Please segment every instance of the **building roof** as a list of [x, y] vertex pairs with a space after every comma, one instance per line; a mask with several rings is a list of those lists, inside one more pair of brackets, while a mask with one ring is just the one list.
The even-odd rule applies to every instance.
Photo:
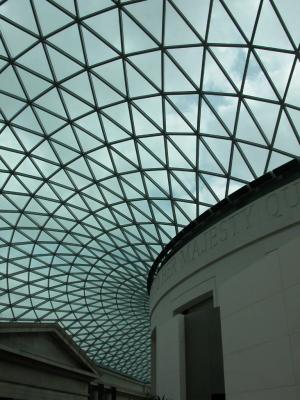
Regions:
[[0, 321], [57, 322], [70, 333], [76, 342], [96, 363], [145, 382], [149, 380], [150, 354], [147, 278], [150, 267], [164, 246], [188, 224], [212, 206], [250, 181], [300, 155], [300, 100], [299, 25], [300, 3], [296, 0], [101, 0], [0, 0], [1, 27], [0, 50]]

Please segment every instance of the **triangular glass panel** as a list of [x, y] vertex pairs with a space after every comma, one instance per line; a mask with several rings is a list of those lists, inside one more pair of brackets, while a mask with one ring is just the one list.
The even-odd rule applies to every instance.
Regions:
[[214, 1], [212, 11], [209, 29], [209, 33], [208, 38], [209, 42], [216, 43], [235, 43], [239, 44], [241, 43], [245, 43], [244, 40], [236, 26], [229, 15], [225, 9], [221, 4], [220, 1]]
[[298, 107], [300, 107], [299, 89], [300, 75], [300, 62], [298, 61], [297, 61], [294, 69], [288, 92], [286, 99], [287, 102]]
[[152, 155], [140, 145], [138, 146], [141, 162], [142, 168], [146, 169], [157, 168], [163, 168], [161, 167], [165, 165], [161, 162], [160, 162]]
[[162, 18], [163, 4], [162, 0], [154, 0], [150, 2], [144, 2], [140, 3], [140, 2], [127, 5], [126, 8], [153, 36], [160, 41], [162, 33]]
[[1, 157], [4, 162], [8, 165], [10, 169], [14, 169], [22, 160], [24, 156], [23, 154], [16, 153], [12, 151], [1, 149]]
[[225, 197], [226, 193], [226, 188], [227, 178], [223, 177], [216, 176], [212, 175], [205, 174], [201, 174], [201, 175], [210, 186], [213, 190], [218, 199], [221, 200]]
[[271, 142], [280, 107], [277, 104], [261, 101], [247, 99], [247, 103], [255, 118], [260, 125], [264, 132], [268, 140]]
[[70, 90], [70, 91], [83, 98], [87, 101], [91, 103], [95, 102], [94, 101], [89, 79], [87, 72], [84, 72], [78, 75], [77, 75], [73, 78], [64, 82], [62, 87], [64, 87]]
[[175, 105], [184, 116], [195, 128], [197, 127], [198, 117], [198, 105], [199, 97], [200, 96], [192, 94], [194, 95], [176, 95], [168, 96], [168, 97]]
[[176, 110], [166, 101], [165, 111], [166, 113], [166, 128], [168, 132], [182, 132], [180, 133], [187, 132], [193, 132], [193, 131], [189, 125], [184, 120]]
[[127, 138], [129, 137], [129, 134], [112, 122], [103, 116], [102, 115], [102, 120], [104, 125], [106, 137], [107, 137], [108, 142], [112, 142]]
[[[85, 0], [77, 0], [79, 11], [81, 16], [84, 16], [106, 8], [111, 7], [112, 4], [110, 0], [101, 0], [101, 1], [100, 5], [98, 0], [89, 0], [88, 2]], [[63, 1], [65, 0], [61, 0], [59, 1]]]
[[93, 134], [101, 140], [104, 140], [102, 129], [99, 121], [99, 117], [97, 113], [93, 111], [93, 113], [79, 119], [77, 119], [75, 124]]
[[159, 133], [159, 132], [158, 128], [151, 123], [147, 118], [134, 107], [132, 107], [132, 112], [134, 124], [134, 129], [136, 136], [147, 135], [151, 135]]
[[60, 80], [65, 78], [68, 76], [80, 71], [81, 67], [81, 66], [76, 63], [69, 58], [65, 56], [61, 53], [57, 51], [49, 46], [47, 46], [48, 51], [50, 56], [53, 67], [58, 79]]
[[[82, 157], [77, 159], [68, 165], [68, 169], [71, 169], [78, 172], [79, 173], [87, 176], [90, 177], [90, 172], [85, 161], [84, 157]], [[77, 180], [75, 180], [75, 185], [77, 182]], [[85, 183], [85, 184], [86, 185], [88, 182]]]
[[18, 150], [23, 150], [21, 146], [15, 136], [11, 129], [8, 127], [6, 127], [0, 134], [0, 146]]
[[54, 44], [56, 46], [73, 57], [83, 62], [84, 60], [81, 44], [79, 32], [76, 24], [64, 29], [60, 32], [52, 36], [48, 39], [50, 43]]
[[239, 90], [241, 86], [242, 81], [246, 62], [247, 52], [244, 48], [234, 47], [226, 47], [220, 46], [222, 47], [212, 47], [210, 48], [224, 68], [228, 75], [232, 80]]
[[97, 161], [102, 164], [100, 165], [89, 159], [88, 158], [88, 163], [96, 180], [101, 180], [108, 177], [112, 175], [113, 171], [113, 169], [111, 166], [109, 171], [108, 169], [107, 169], [102, 166], [103, 165], [104, 165], [108, 163], [107, 162], [103, 162], [103, 160], [101, 159]]
[[105, 113], [109, 116], [116, 122], [121, 125], [127, 130], [131, 132], [132, 130], [131, 126], [131, 122], [127, 103], [123, 103], [115, 106], [109, 107], [105, 109]]
[[[219, 174], [223, 172], [220, 166], [217, 161], [213, 158], [214, 153], [207, 143], [206, 144], [200, 142], [198, 159], [199, 169], [201, 171], [203, 171], [215, 173], [219, 173]], [[224, 141], [217, 141], [216, 139], [216, 145], [222, 145]], [[224, 150], [223, 147], [220, 151]]]
[[23, 26], [27, 29], [31, 30], [37, 33], [37, 29], [34, 17], [31, 6], [29, 2], [25, 2], [22, 5], [22, 10], [20, 13], [20, 4], [19, 0], [11, 0], [8, 2], [2, 2], [1, 7], [1, 14], [7, 18]]
[[62, 12], [56, 7], [50, 3], [46, 1], [39, 1], [35, 3], [35, 7], [39, 21], [42, 30], [44, 35], [46, 35], [66, 25], [73, 21], [69, 16]]
[[[188, 199], [189, 200], [195, 200], [196, 194], [196, 175], [194, 171], [183, 171], [179, 170], [177, 171], [173, 171], [172, 176], [173, 174], [172, 184], [173, 190], [176, 189], [178, 193], [180, 190], [179, 186], [183, 187], [182, 188], [182, 193], [179, 197]], [[174, 184], [175, 180], [177, 183], [177, 185]], [[177, 197], [177, 195], [174, 196]], [[173, 195], [175, 194], [174, 192]]]
[[[286, 89], [287, 82], [289, 77], [294, 59], [294, 55], [285, 53], [281, 53], [273, 51], [261, 50], [257, 50], [257, 53], [268, 73], [280, 95], [283, 96]], [[291, 85], [292, 88], [295, 85]]]
[[188, 3], [184, 0], [173, 0], [174, 3], [185, 16], [202, 37], [206, 36], [205, 35], [207, 24], [207, 20], [209, 8], [210, 0], [203, 0], [200, 2], [197, 0], [189, 0]]
[[149, 137], [141, 139], [142, 144], [145, 145], [147, 151], [148, 148], [152, 153], [154, 155], [160, 159], [163, 164], [167, 163], [166, 162], [165, 144], [165, 140], [163, 136], [157, 136], [153, 137]]
[[156, 185], [158, 185], [164, 190], [168, 193], [170, 192], [169, 188], [168, 173], [166, 170], [154, 170], [150, 172], [149, 173], [149, 174]]
[[114, 103], [119, 102], [125, 100], [118, 93], [109, 86], [96, 77], [92, 75], [93, 84], [96, 95], [98, 106], [101, 107]]
[[79, 151], [79, 149], [77, 141], [71, 128], [68, 124], [67, 126], [66, 126], [58, 131], [52, 136], [51, 135], [51, 139], [54, 139], [62, 143], [72, 147]]
[[199, 39], [179, 14], [168, 1], [166, 4], [165, 30], [165, 43], [167, 46], [171, 45], [194, 44], [200, 43]]
[[34, 162], [38, 167], [42, 174], [47, 178], [53, 174], [59, 167], [59, 166], [45, 161], [34, 158]]
[[[239, 25], [241, 29], [248, 38], [249, 39], [251, 38], [254, 25], [258, 10], [259, 5], [261, 0], [243, 0], [243, 2], [227, 0], [225, 2], [230, 11], [233, 15]], [[247, 12], [244, 11], [247, 10]]]
[[113, 151], [113, 156], [116, 167], [116, 169], [118, 173], [122, 173], [134, 170], [138, 167], [132, 163], [130, 159], [126, 160], [125, 158], [118, 154], [114, 152]]
[[[141, 192], [144, 192], [144, 186], [142, 178], [140, 172], [137, 172], [133, 173], [127, 174], [123, 176], [122, 181], [126, 181], [125, 180], [135, 187]], [[148, 204], [146, 201], [142, 204]], [[140, 205], [143, 203], [139, 202]], [[147, 206], [146, 209], [148, 210]]]
[[37, 114], [48, 134], [59, 128], [65, 125], [65, 121], [62, 119], [56, 117], [49, 113], [39, 109], [40, 108], [34, 107]]
[[203, 85], [203, 90], [208, 91], [228, 93], [234, 92], [234, 89], [231, 84], [226, 77], [211, 55], [207, 51], [205, 65]]
[[112, 62], [106, 63], [105, 64], [98, 67], [93, 68], [92, 71], [99, 75], [101, 77], [111, 85], [111, 86], [124, 93], [126, 93], [125, 85], [124, 74], [123, 64], [121, 60], [117, 60]]
[[162, 100], [160, 96], [151, 97], [151, 98], [135, 100], [134, 103], [135, 104], [151, 119], [157, 124], [162, 127], [163, 124], [162, 119]]
[[124, 45], [126, 53], [135, 52], [152, 48], [156, 47], [156, 43], [138, 26], [135, 22], [124, 13], [122, 19], [123, 25]]
[[10, 66], [1, 72], [0, 77], [0, 84], [1, 90], [2, 90], [10, 94], [16, 95], [16, 96], [25, 98], [25, 96], [21, 86], [13, 69], [11, 66]]
[[[23, 162], [21, 163], [17, 169], [18, 172], [21, 173], [26, 174], [31, 176], [35, 176], [41, 178], [41, 176], [40, 174], [33, 163], [32, 162], [29, 157], [25, 157]], [[23, 176], [22, 178], [22, 183], [23, 181]]]
[[91, 107], [84, 103], [84, 102], [65, 92], [62, 92], [63, 97], [67, 108], [71, 118], [76, 118], [91, 111]]
[[300, 15], [300, 3], [296, 1], [292, 0], [285, 0], [284, 2], [282, 1], [278, 1], [276, 2], [276, 6], [289, 32], [293, 39], [296, 46], [297, 46], [300, 41], [300, 26], [298, 22], [298, 15]]
[[229, 182], [228, 192], [227, 195], [228, 195], [236, 191], [245, 185], [245, 184], [246, 183], [237, 181], [234, 179], [230, 179]]
[[202, 203], [210, 204], [211, 205], [215, 204], [217, 200], [204, 181], [205, 180], [201, 177], [203, 176], [199, 176], [199, 197], [199, 201]]
[[110, 155], [106, 147], [102, 147], [104, 148], [98, 149], [88, 154], [88, 158], [91, 158], [96, 161], [96, 162], [101, 164], [112, 171], [113, 171], [113, 166], [111, 160]]
[[113, 145], [112, 148], [118, 150], [119, 152], [120, 153], [125, 156], [132, 162], [136, 164], [138, 164], [135, 145], [134, 141], [130, 139], [130, 140], [123, 141], [119, 143]]
[[289, 107], [289, 108], [286, 109], [292, 120], [292, 123], [295, 127], [299, 134], [300, 134], [300, 110], [293, 109]]
[[127, 58], [136, 65], [139, 70], [143, 73], [154, 83], [159, 87], [161, 87], [161, 53], [157, 51], [148, 52]]
[[200, 128], [200, 132], [206, 134], [211, 135], [215, 135], [219, 136], [228, 137], [228, 133], [221, 123], [217, 117], [213, 112], [208, 106], [205, 101], [202, 100], [201, 105], [201, 113]]
[[300, 156], [300, 142], [298, 136], [298, 140], [288, 120], [284, 111], [283, 111], [281, 115], [280, 121], [277, 132], [274, 144], [274, 148], [285, 151], [298, 157]]
[[60, 97], [57, 89], [53, 88], [45, 94], [37, 99], [35, 102], [35, 104], [39, 105], [47, 110], [49, 110], [61, 116], [66, 118], [66, 116], [64, 108], [60, 99]]
[[14, 57], [32, 45], [37, 41], [36, 37], [32, 36], [24, 31], [19, 29], [3, 20], [1, 21], [3, 36], [5, 41], [12, 56]]
[[189, 163], [170, 141], [168, 141], [168, 158], [169, 164], [171, 168], [192, 168], [190, 164]]
[[287, 156], [282, 154], [275, 151], [272, 151], [271, 157], [270, 160], [268, 167], [268, 171], [272, 170], [290, 161], [291, 161], [292, 157]]
[[[257, 27], [254, 40], [254, 44], [262, 46], [266, 46], [274, 48], [278, 48], [291, 49], [292, 47], [290, 42], [273, 8], [272, 3], [268, 2], [263, 2], [261, 11]], [[266, 29], [266, 27], [271, 27], [271, 29]]]
[[4, 113], [7, 119], [9, 119], [16, 114], [19, 110], [25, 106], [25, 103], [18, 100], [14, 98], [4, 95], [0, 93], [0, 106]]
[[255, 177], [250, 171], [245, 161], [242, 157], [240, 152], [236, 146], [234, 146], [232, 162], [231, 171], [231, 176], [234, 177], [247, 181], [252, 181]]
[[164, 57], [165, 79], [164, 86], [165, 84], [164, 90], [168, 92], [169, 91], [187, 91], [196, 90], [183, 74], [170, 59], [169, 57], [165, 55]]
[[21, 68], [17, 67], [18, 72], [20, 76], [30, 98], [32, 99], [50, 87], [52, 85], [48, 81], [44, 80], [33, 74], [28, 72]]
[[238, 99], [236, 97], [230, 96], [225, 96], [207, 95], [206, 98], [209, 102], [214, 108], [217, 112], [219, 116], [228, 129], [232, 132], [234, 129], [236, 115], [238, 103]]
[[98, 139], [100, 138], [96, 138], [89, 134], [79, 129], [75, 129], [77, 133], [77, 136], [79, 139], [82, 149], [84, 152], [88, 152], [104, 144], [103, 143], [103, 142]]
[[18, 59], [18, 63], [19, 63], [36, 72], [40, 74], [49, 78], [52, 78], [51, 70], [50, 70], [48, 62], [42, 44], [37, 44], [37, 45], [32, 48], [32, 49], [28, 51]]
[[118, 56], [119, 55], [115, 52], [101, 40], [93, 34], [83, 27], [82, 29], [88, 61], [89, 65], [91, 65], [103, 62]]
[[31, 130], [34, 130], [38, 132], [42, 132], [39, 124], [31, 108], [30, 106], [26, 107], [24, 111], [23, 111], [14, 119], [14, 123], [21, 126], [21, 127], [25, 127]]
[[34, 154], [42, 158], [44, 158], [51, 161], [57, 162], [57, 159], [55, 154], [52, 148], [47, 140], [44, 140], [33, 152], [32, 154]]
[[[229, 164], [231, 149], [232, 144], [231, 140], [227, 140], [215, 138], [211, 138], [207, 137], [204, 140], [211, 150], [214, 155], [219, 161], [226, 171], [228, 169]], [[200, 156], [201, 152], [201, 150], [199, 154]]]
[[275, 100], [277, 99], [273, 90], [263, 71], [252, 53], [250, 57], [244, 88], [244, 94], [247, 95], [258, 97]]
[[131, 97], [142, 96], [150, 95], [153, 94], [157, 93], [157, 90], [140, 74], [132, 67], [127, 62], [126, 66], [127, 72], [127, 76], [129, 88], [129, 93]]
[[190, 221], [190, 219], [185, 215], [184, 210], [183, 208], [182, 210], [176, 201], [175, 206], [175, 213], [177, 222], [177, 226], [180, 225], [186, 226]]
[[[85, 19], [85, 23], [90, 27], [106, 41], [112, 46], [118, 50], [121, 51], [120, 31], [119, 20], [118, 7], [109, 11], [97, 15], [87, 19]], [[113, 26], [113, 35], [111, 30]]]
[[172, 135], [171, 138], [186, 157], [192, 165], [196, 166], [196, 137], [193, 135]]
[[51, 181], [52, 181], [60, 185], [66, 186], [72, 189], [74, 188], [74, 187], [68, 176], [64, 170], [62, 169], [60, 169], [56, 174], [51, 177]]
[[[55, 3], [74, 14], [75, 14], [75, 9], [73, 0], [55, 0], [54, 3]], [[82, 0], [79, 0], [79, 4], [80, 2]]]
[[53, 146], [57, 152], [62, 164], [64, 164], [68, 163], [75, 158], [78, 157], [78, 153], [66, 147], [56, 143], [53, 143]]
[[236, 133], [236, 138], [244, 140], [255, 143], [263, 144], [265, 145], [266, 143], [264, 139], [249, 113], [244, 105], [245, 104], [241, 104], [238, 122]]
[[[33, 193], [43, 184], [43, 181], [23, 176], [22, 177], [22, 182], [26, 187], [28, 191], [28, 192]], [[37, 208], [35, 211], [36, 212], [38, 212]]]
[[246, 144], [240, 144], [241, 149], [248, 160], [254, 171], [257, 176], [260, 176], [264, 174], [267, 160], [269, 154], [269, 150], [268, 149]]

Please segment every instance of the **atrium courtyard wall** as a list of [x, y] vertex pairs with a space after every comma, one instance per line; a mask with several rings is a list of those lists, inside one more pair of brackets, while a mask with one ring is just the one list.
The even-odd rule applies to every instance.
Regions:
[[[185, 311], [204, 301], [207, 297], [212, 296], [214, 307], [220, 309], [222, 343], [226, 399], [300, 399], [300, 316], [300, 278], [299, 257], [300, 235], [300, 179], [298, 178], [245, 205], [201, 233], [174, 254], [158, 273], [153, 283], [151, 291], [151, 325], [153, 341], [153, 388], [158, 394], [174, 400], [185, 400], [186, 396], [186, 379], [189, 372], [186, 369], [185, 349], [186, 319]], [[199, 379], [204, 372], [199, 369]]]

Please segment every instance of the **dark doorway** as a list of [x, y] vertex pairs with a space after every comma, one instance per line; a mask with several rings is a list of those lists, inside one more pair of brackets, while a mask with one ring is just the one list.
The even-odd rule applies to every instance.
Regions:
[[203, 302], [185, 311], [185, 337], [186, 359], [186, 378], [187, 400], [202, 400], [225, 399], [224, 373], [223, 366], [223, 358], [221, 334], [221, 325], [219, 308], [213, 307], [213, 299], [209, 298]]

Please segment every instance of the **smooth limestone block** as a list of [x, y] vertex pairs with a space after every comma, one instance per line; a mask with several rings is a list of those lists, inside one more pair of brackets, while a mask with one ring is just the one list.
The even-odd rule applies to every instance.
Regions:
[[290, 242], [286, 245], [280, 248], [279, 252], [280, 260], [280, 264], [282, 276], [283, 283], [284, 289], [295, 285], [300, 284], [300, 256], [299, 237], [294, 240]]
[[284, 337], [276, 340], [247, 348], [247, 349], [224, 356], [224, 367], [226, 387], [226, 393], [231, 394], [243, 392], [273, 388], [277, 388], [295, 385], [295, 381], [294, 374], [289, 337]]
[[290, 333], [294, 333], [300, 331], [300, 284], [298, 284], [287, 289], [284, 294], [285, 298], [285, 302], [287, 315], [287, 318], [289, 330]]
[[300, 332], [297, 332], [291, 336], [291, 348], [293, 360], [294, 372], [296, 384], [300, 386]]
[[228, 354], [258, 344], [276, 339], [288, 334], [287, 324], [284, 304], [283, 300], [283, 296], [281, 293], [250, 305], [222, 320], [222, 332], [223, 354]]
[[241, 272], [223, 283], [220, 288], [221, 319], [251, 304], [269, 297], [279, 292], [282, 286], [278, 256], [277, 252], [273, 252], [251, 265]]
[[287, 387], [276, 389], [270, 389], [259, 391], [251, 391], [251, 392], [235, 394], [226, 396], [226, 400], [299, 400], [297, 392], [297, 387], [291, 386], [292, 387]]

